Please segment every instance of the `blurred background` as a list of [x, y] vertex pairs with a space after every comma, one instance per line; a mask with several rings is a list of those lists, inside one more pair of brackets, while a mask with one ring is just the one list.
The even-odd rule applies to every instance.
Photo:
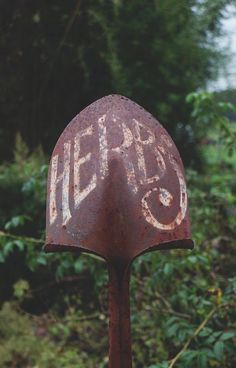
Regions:
[[116, 93], [129, 97], [153, 114], [169, 132], [180, 151], [185, 166], [195, 249], [191, 251], [161, 251], [148, 254], [137, 259], [133, 264], [131, 288], [131, 302], [134, 368], [175, 368], [235, 367], [236, 319], [235, 297], [236, 289], [236, 87], [236, 0], [128, 0], [73, 0], [1, 1], [0, 3], [0, 45], [1, 49], [0, 70], [1, 79], [0, 100], [0, 367], [59, 368], [100, 368], [107, 367], [107, 280], [106, 265], [100, 260], [84, 255], [79, 257], [69, 254], [43, 254], [42, 247], [44, 242], [46, 181], [49, 158], [60, 134], [72, 118], [86, 106], [104, 95]]

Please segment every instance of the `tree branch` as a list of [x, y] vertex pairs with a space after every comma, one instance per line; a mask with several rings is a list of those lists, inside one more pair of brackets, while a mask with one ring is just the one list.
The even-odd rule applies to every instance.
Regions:
[[219, 309], [224, 308], [231, 305], [228, 303], [224, 304], [221, 304], [215, 307], [210, 311], [206, 317], [202, 322], [197, 328], [194, 332], [193, 334], [187, 341], [179, 352], [170, 362], [169, 368], [173, 368], [175, 364], [186, 350], [187, 350], [189, 346], [195, 337], [197, 337], [200, 332], [205, 326], [213, 316]]
[[31, 237], [21, 236], [16, 235], [6, 232], [0, 230], [0, 237], [5, 237], [17, 240], [22, 240], [20, 241], [35, 243], [39, 244], [43, 244], [44, 242], [44, 240], [43, 239], [39, 239]]

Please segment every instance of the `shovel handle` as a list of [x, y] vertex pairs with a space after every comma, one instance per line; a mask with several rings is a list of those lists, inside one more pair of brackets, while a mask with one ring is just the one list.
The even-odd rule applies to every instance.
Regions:
[[108, 263], [109, 279], [109, 368], [132, 368], [131, 334], [130, 325], [130, 317], [129, 294], [130, 265], [122, 266], [112, 263]]

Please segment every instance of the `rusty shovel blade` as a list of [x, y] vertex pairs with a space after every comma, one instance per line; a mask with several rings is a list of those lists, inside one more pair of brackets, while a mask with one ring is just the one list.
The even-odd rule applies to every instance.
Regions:
[[91, 252], [104, 258], [108, 262], [109, 278], [109, 308], [110, 312], [109, 343], [109, 366], [113, 368], [128, 368], [132, 367], [129, 308], [129, 271], [132, 260], [141, 254], [155, 249], [192, 248], [193, 244], [191, 239], [186, 186], [183, 167], [179, 154], [169, 135], [156, 119], [133, 101], [118, 95], [112, 95], [100, 99], [89, 106], [76, 116], [65, 129], [58, 141], [53, 152], [50, 165], [48, 180], [46, 243], [45, 251], [76, 251]]

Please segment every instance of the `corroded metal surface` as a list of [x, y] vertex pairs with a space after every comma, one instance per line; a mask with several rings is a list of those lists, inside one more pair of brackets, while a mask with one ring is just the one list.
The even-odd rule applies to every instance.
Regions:
[[165, 129], [148, 112], [132, 101], [119, 95], [111, 95], [94, 102], [74, 118], [61, 135], [52, 154], [48, 180], [46, 251], [77, 250], [94, 253], [104, 258], [108, 263], [110, 279], [110, 331], [109, 335], [110, 345], [110, 368], [131, 367], [128, 284], [130, 263], [134, 258], [143, 253], [155, 249], [192, 248], [193, 244], [191, 239], [186, 188], [182, 163], [178, 151]]

